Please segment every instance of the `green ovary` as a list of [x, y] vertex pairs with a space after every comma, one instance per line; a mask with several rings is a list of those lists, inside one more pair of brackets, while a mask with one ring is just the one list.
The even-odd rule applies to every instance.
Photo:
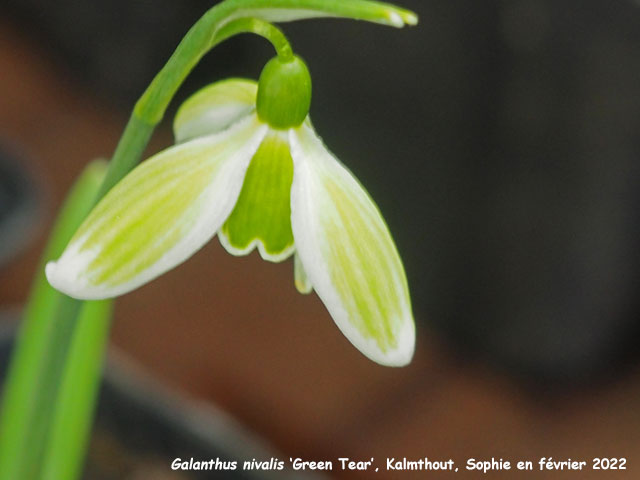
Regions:
[[291, 226], [290, 191], [293, 178], [293, 163], [287, 141], [276, 132], [271, 132], [263, 141], [253, 158], [247, 171], [240, 195], [232, 213], [222, 228], [222, 234], [232, 249], [231, 253], [237, 255], [249, 254], [256, 242], [262, 243], [261, 255], [271, 261], [282, 261], [292, 253], [294, 242]]

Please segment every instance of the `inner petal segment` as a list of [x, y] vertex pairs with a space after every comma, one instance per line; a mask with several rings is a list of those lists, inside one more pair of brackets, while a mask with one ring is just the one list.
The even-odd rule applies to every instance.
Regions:
[[232, 255], [247, 255], [257, 246], [263, 259], [275, 262], [281, 261], [289, 257], [295, 248], [291, 225], [290, 191], [293, 178], [293, 163], [286, 134], [272, 130], [265, 138], [253, 158], [247, 171], [241, 192], [233, 212], [222, 227], [219, 236], [222, 244]]

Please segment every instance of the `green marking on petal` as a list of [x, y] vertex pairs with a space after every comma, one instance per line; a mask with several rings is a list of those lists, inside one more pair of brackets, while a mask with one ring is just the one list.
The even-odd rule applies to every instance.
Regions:
[[58, 261], [52, 262], [47, 266], [49, 280], [56, 288], [76, 298], [91, 299], [107, 298], [127, 292], [147, 282], [187, 259], [215, 234], [232, 211], [242, 187], [245, 172], [267, 131], [267, 127], [252, 116], [222, 132], [190, 141], [163, 151], [142, 163], [113, 188], [95, 207], [76, 233]]
[[[402, 318], [393, 314], [401, 310], [401, 296], [387, 285], [388, 279], [395, 277], [391, 269], [389, 254], [394, 248], [385, 225], [378, 221], [372, 213], [362, 208], [345, 189], [346, 185], [340, 184], [339, 179], [325, 178], [326, 191], [335, 209], [331, 219], [325, 225], [327, 238], [341, 239], [326, 249], [331, 279], [348, 311], [359, 313], [352, 316], [353, 322], [362, 335], [375, 338], [381, 350], [385, 352], [398, 346], [395, 336]], [[386, 322], [379, 322], [380, 317], [386, 318]]]
[[265, 138], [255, 154], [248, 168], [240, 195], [233, 211], [222, 228], [220, 234], [220, 240], [227, 250], [234, 255], [246, 255], [257, 245], [263, 259], [277, 262], [286, 259], [293, 252], [294, 242], [291, 226], [290, 190], [293, 177], [293, 164], [286, 135], [272, 130]]
[[407, 364], [413, 355], [415, 332], [407, 282], [403, 266], [389, 231], [376, 205], [356, 179], [324, 146], [311, 127], [306, 124], [291, 131], [291, 149], [294, 162], [294, 180], [291, 193], [292, 207], [292, 226], [296, 243], [296, 250], [309, 281], [324, 303], [338, 326], [352, 343], [370, 358], [382, 364], [398, 366]]
[[[105, 230], [115, 227], [106, 222], [90, 234], [81, 251], [90, 249], [100, 241], [102, 248], [101, 254], [89, 265], [89, 269], [93, 269], [100, 273], [93, 277], [93, 282], [114, 285], [125, 282], [158, 261], [160, 257], [178, 242], [193, 225], [199, 208], [192, 208], [207, 186], [219, 166], [205, 161], [211, 152], [204, 150], [200, 152], [193, 151], [190, 156], [186, 156], [178, 167], [170, 172], [180, 180], [153, 178], [162, 176], [162, 171], [148, 172], [145, 181], [157, 187], [140, 201], [138, 195], [125, 196], [120, 208], [126, 211], [126, 217], [118, 219], [118, 235], [104, 241], [108, 234]], [[136, 245], [149, 245], [142, 252]], [[121, 189], [118, 193], [124, 195], [128, 193]], [[136, 197], [139, 204], [134, 204]]]
[[233, 78], [216, 82], [201, 89], [186, 100], [179, 108], [174, 121], [174, 133], [177, 144], [193, 138], [218, 132], [225, 129], [254, 110], [256, 106], [257, 88], [257, 82], [247, 79]]
[[[112, 198], [100, 203], [87, 221], [87, 225], [94, 224], [80, 251], [90, 250], [100, 244], [101, 252], [88, 267], [97, 273], [91, 280], [96, 284], [116, 285], [127, 281], [155, 263], [191, 229], [203, 208], [203, 193], [225, 163], [215, 159], [231, 157], [240, 144], [250, 138], [251, 130], [246, 131], [232, 142], [194, 142], [167, 150], [150, 160], [146, 168], [140, 168], [125, 179], [112, 194]], [[78, 236], [84, 233], [81, 229]]]

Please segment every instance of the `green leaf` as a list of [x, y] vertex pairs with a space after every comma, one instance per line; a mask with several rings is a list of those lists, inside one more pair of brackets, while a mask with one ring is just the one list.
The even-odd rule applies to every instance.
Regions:
[[98, 161], [90, 164], [84, 171], [70, 192], [61, 210], [37, 271], [25, 310], [24, 317], [12, 356], [3, 392], [0, 420], [0, 480], [30, 479], [39, 472], [46, 439], [51, 423], [54, 402], [65, 360], [70, 334], [73, 330], [79, 303], [65, 296], [49, 285], [44, 274], [44, 263], [60, 255], [68, 241], [90, 209], [106, 170], [106, 163]]
[[46, 480], [74, 479], [79, 477], [88, 443], [101, 377], [101, 373], [111, 318], [113, 302], [107, 300], [99, 301], [85, 302], [80, 310], [76, 326], [73, 331], [63, 373], [60, 378], [59, 391], [52, 401], [54, 408], [40, 478]]

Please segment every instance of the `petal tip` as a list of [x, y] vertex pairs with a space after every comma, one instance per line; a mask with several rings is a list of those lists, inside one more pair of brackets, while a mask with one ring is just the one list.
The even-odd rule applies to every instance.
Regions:
[[45, 267], [45, 275], [50, 285], [57, 290], [65, 294], [74, 298], [82, 298], [78, 294], [78, 283], [70, 279], [68, 268], [66, 272], [64, 268], [59, 259], [58, 261], [49, 261]]
[[219, 241], [226, 251], [230, 254], [237, 257], [245, 256], [250, 254], [257, 249], [261, 258], [266, 261], [274, 263], [279, 263], [289, 258], [293, 253], [295, 249], [293, 244], [289, 245], [279, 252], [274, 253], [270, 253], [261, 238], [253, 239], [249, 244], [244, 247], [240, 247], [233, 244], [224, 228], [217, 232]]
[[88, 276], [87, 268], [93, 258], [95, 258], [96, 250], [90, 250], [80, 251], [78, 245], [82, 245], [83, 239], [78, 242], [72, 242], [59, 259], [47, 262], [45, 266], [45, 275], [49, 283], [52, 287], [70, 297], [81, 300], [99, 300], [117, 296], [121, 292], [106, 287], [105, 285], [93, 284], [87, 280]]
[[382, 352], [379, 348], [375, 348], [372, 356], [363, 351], [370, 359], [381, 365], [391, 367], [403, 367], [409, 365], [413, 358], [415, 349], [415, 327], [412, 319], [409, 319], [404, 322], [402, 329], [399, 333], [397, 339], [397, 347], [386, 352]]
[[54, 288], [58, 288], [56, 286], [58, 282], [57, 283], [56, 270], [57, 262], [55, 261], [49, 261], [45, 266], [45, 275], [47, 279], [47, 280]]

